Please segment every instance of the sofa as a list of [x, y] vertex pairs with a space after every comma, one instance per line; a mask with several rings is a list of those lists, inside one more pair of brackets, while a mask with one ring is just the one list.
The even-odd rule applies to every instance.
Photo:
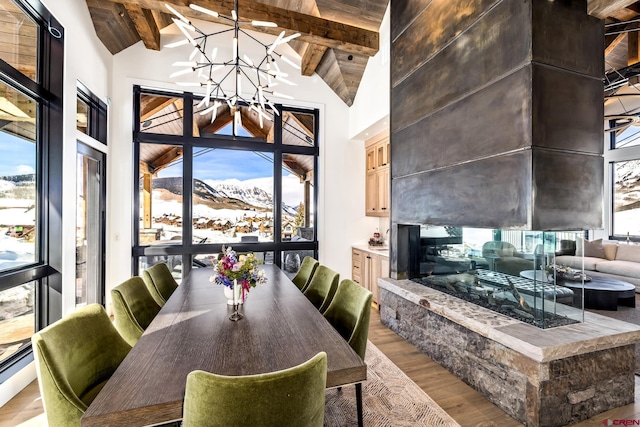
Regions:
[[520, 272], [524, 270], [535, 270], [534, 260], [529, 259], [525, 259], [523, 254], [517, 251], [514, 245], [508, 242], [500, 241], [490, 241], [483, 244], [482, 255], [487, 261], [490, 270], [514, 276], [519, 276]]
[[640, 245], [630, 244], [614, 241], [604, 241], [600, 239], [592, 241], [580, 239], [576, 242], [572, 241], [562, 241], [560, 250], [556, 253], [555, 264], [581, 270], [584, 258], [584, 271], [587, 276], [597, 276], [608, 277], [634, 284], [636, 288], [636, 292], [640, 294]]

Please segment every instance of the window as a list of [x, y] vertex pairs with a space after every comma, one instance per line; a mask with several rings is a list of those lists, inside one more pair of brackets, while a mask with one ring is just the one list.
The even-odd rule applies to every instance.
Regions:
[[237, 252], [251, 251], [264, 257], [265, 262], [287, 267], [290, 274], [295, 274], [299, 265], [295, 260], [308, 255], [317, 257], [316, 217], [318, 144], [317, 139], [318, 110], [278, 107], [280, 114], [272, 114], [273, 121], [262, 118], [244, 106], [239, 107], [240, 114], [232, 114], [231, 107], [224, 101], [218, 109], [211, 109], [198, 95], [169, 93], [135, 87], [136, 111], [140, 112], [134, 137], [138, 179], [136, 204], [137, 218], [136, 242], [134, 246], [135, 268], [144, 268], [160, 261], [168, 262], [176, 276], [187, 273], [191, 268], [212, 265], [212, 256], [220, 252], [223, 245], [232, 245]]
[[86, 134], [102, 144], [107, 144], [107, 105], [95, 95], [86, 87], [82, 83], [78, 82], [78, 89], [76, 119], [76, 126], [79, 131]]
[[640, 241], [640, 223], [638, 219], [640, 212], [640, 188], [638, 184], [640, 180], [640, 128], [619, 118], [620, 124], [613, 121], [609, 125], [615, 129], [618, 124], [619, 130], [609, 132], [610, 138], [609, 150], [605, 150], [605, 159], [609, 166], [609, 194], [610, 206], [608, 214], [610, 239]]
[[627, 119], [618, 119], [610, 121], [610, 129], [614, 130], [617, 129], [617, 131], [611, 131], [611, 149], [618, 149], [631, 147], [640, 145], [640, 127], [634, 125]]
[[61, 317], [61, 266], [62, 158], [62, 118], [64, 38], [64, 29], [38, 0], [0, 0], [0, 18], [3, 35], [0, 40], [0, 145], [3, 155], [0, 161], [0, 292], [4, 303], [0, 321], [0, 382], [10, 376], [33, 359], [29, 338], [33, 333]]
[[632, 160], [612, 163], [613, 169], [613, 235], [622, 237], [629, 236], [640, 236], [640, 189], [639, 185], [640, 177], [640, 160]]

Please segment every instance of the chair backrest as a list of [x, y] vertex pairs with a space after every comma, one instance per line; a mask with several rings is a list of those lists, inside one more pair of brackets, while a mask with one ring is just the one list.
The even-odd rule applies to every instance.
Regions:
[[49, 427], [80, 425], [80, 419], [94, 398], [128, 353], [131, 347], [116, 330], [103, 307], [98, 304], [92, 304], [84, 307], [34, 334], [31, 339], [33, 347], [40, 390]]
[[295, 285], [302, 291], [304, 291], [308, 285], [315, 271], [319, 264], [319, 262], [310, 256], [306, 256], [303, 260], [297, 273], [292, 280]]
[[490, 255], [502, 257], [512, 257], [516, 255], [517, 251], [514, 245], [508, 242], [502, 241], [488, 241], [483, 244], [482, 253], [483, 256]]
[[243, 376], [223, 376], [201, 371], [193, 371], [187, 376], [185, 397], [183, 407], [183, 427], [244, 426], [261, 426], [296, 427], [301, 426], [320, 427], [324, 424], [325, 394], [327, 367], [326, 353], [321, 352], [310, 359], [297, 366], [284, 370], [262, 374]]
[[307, 298], [321, 313], [324, 312], [333, 298], [339, 283], [339, 274], [326, 266], [320, 265], [316, 269], [311, 279], [309, 284], [303, 292]]
[[115, 325], [117, 329], [124, 338], [131, 346], [135, 345], [143, 333], [160, 310], [161, 308], [155, 301], [146, 286], [142, 278], [136, 276], [129, 279], [111, 290], [113, 305], [115, 316]]
[[162, 307], [177, 288], [178, 284], [173, 277], [166, 263], [162, 262], [154, 265], [151, 267], [143, 271], [143, 280], [153, 298], [160, 307]]
[[340, 284], [332, 301], [324, 314], [324, 316], [359, 355], [364, 360], [368, 335], [371, 305], [372, 301], [372, 293], [355, 282], [345, 278]]

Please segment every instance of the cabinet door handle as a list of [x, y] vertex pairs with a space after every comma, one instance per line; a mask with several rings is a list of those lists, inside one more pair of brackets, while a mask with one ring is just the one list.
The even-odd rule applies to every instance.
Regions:
[[353, 266], [354, 269], [358, 269], [361, 267], [357, 266]]
[[381, 209], [381, 210], [385, 210], [388, 208], [384, 207], [382, 208]]

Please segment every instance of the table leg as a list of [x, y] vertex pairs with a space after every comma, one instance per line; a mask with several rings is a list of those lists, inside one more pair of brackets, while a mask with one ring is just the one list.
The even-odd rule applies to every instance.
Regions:
[[363, 417], [362, 396], [362, 383], [356, 383], [355, 385], [356, 389], [357, 411], [358, 423], [358, 427], [363, 427]]

